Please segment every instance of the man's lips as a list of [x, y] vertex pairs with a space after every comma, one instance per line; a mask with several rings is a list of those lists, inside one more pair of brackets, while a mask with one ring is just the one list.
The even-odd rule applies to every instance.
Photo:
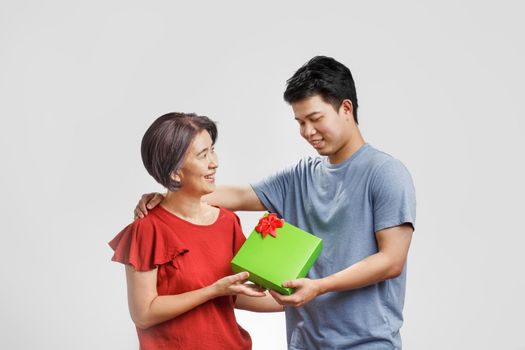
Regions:
[[317, 139], [315, 140], [310, 140], [309, 142], [313, 147], [317, 149], [322, 147], [324, 144], [324, 140], [322, 139]]

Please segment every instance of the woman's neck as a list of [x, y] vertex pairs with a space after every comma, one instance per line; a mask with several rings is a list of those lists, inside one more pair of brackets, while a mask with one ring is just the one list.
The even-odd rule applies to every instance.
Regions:
[[165, 198], [162, 202], [163, 206], [182, 215], [186, 217], [193, 217], [199, 214], [202, 210], [202, 205], [201, 196], [197, 196], [188, 194], [181, 191], [174, 192], [168, 191]]
[[161, 204], [165, 209], [185, 220], [197, 224], [210, 224], [210, 215], [209, 206], [203, 202], [201, 196], [196, 196], [185, 193], [183, 191], [173, 192], [169, 190]]

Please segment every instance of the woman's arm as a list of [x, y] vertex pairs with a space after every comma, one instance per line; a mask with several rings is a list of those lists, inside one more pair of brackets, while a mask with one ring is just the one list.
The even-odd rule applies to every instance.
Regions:
[[149, 271], [143, 272], [136, 271], [132, 266], [126, 264], [126, 272], [128, 296], [128, 302], [131, 316], [133, 321], [138, 328], [145, 329], [157, 324], [174, 318], [214, 298], [227, 295], [239, 294], [239, 296], [244, 294], [253, 297], [264, 297], [265, 293], [257, 290], [250, 285], [242, 284], [248, 279], [249, 275], [246, 271], [238, 274], [225, 277], [221, 279], [209, 286], [189, 292], [173, 295], [159, 296], [156, 289], [157, 279], [157, 269]]
[[251, 311], [256, 312], [283, 312], [285, 307], [276, 302], [274, 298], [270, 295], [266, 293], [265, 297], [253, 297], [245, 295], [238, 295], [235, 304], [235, 308], [243, 310]]

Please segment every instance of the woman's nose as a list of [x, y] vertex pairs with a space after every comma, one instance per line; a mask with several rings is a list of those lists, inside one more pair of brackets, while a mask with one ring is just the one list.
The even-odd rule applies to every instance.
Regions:
[[213, 169], [218, 168], [218, 158], [216, 154], [212, 154], [210, 155], [209, 168]]

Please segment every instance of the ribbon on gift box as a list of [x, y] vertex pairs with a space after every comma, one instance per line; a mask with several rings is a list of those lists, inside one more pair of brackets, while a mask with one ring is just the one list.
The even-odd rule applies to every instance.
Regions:
[[258, 224], [255, 228], [256, 231], [262, 234], [262, 236], [264, 239], [268, 233], [276, 239], [276, 229], [283, 227], [284, 221], [283, 219], [279, 219], [275, 213], [271, 213], [266, 216], [260, 219]]

